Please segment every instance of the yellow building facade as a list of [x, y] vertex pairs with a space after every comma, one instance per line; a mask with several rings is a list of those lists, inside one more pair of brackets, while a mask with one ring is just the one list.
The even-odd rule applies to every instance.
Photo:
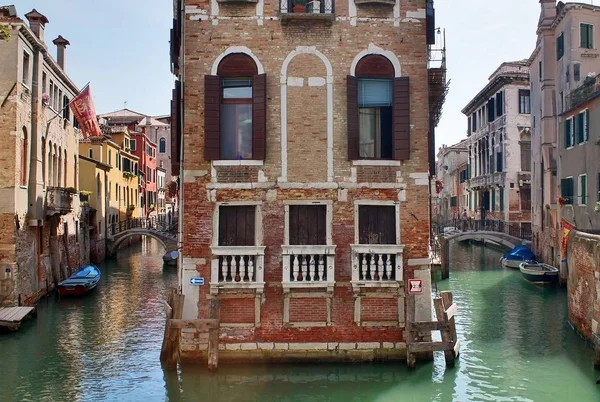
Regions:
[[[105, 128], [105, 131], [112, 131], [99, 138], [90, 138], [80, 142], [80, 155], [90, 161], [96, 162], [108, 167], [105, 179], [103, 183], [105, 204], [103, 213], [106, 220], [109, 234], [119, 222], [132, 218], [137, 218], [141, 216], [139, 197], [139, 181], [137, 173], [138, 158], [130, 152], [128, 145], [129, 141], [129, 131], [125, 128]], [[86, 174], [93, 174], [91, 184], [98, 184], [96, 180], [97, 172], [90, 169]], [[90, 179], [80, 177], [81, 183]], [[94, 169], [99, 169], [98, 164]]]

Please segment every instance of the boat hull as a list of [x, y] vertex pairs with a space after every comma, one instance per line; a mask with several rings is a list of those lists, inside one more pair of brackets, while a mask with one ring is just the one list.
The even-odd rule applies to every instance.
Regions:
[[58, 284], [57, 289], [60, 296], [80, 296], [89, 292], [95, 288], [100, 280], [101, 274], [97, 267], [92, 265], [90, 265], [79, 269], [75, 272], [66, 280]]
[[520, 260], [511, 260], [506, 258], [502, 258], [501, 263], [504, 268], [519, 269], [519, 265], [524, 261]]
[[519, 268], [523, 278], [531, 282], [540, 283], [552, 283], [558, 281], [559, 277], [559, 272], [557, 268], [553, 267], [543, 264], [535, 265], [530, 264], [522, 263]]
[[81, 285], [71, 286], [59, 286], [58, 291], [60, 296], [80, 296], [85, 294], [96, 288], [97, 283], [90, 286]]

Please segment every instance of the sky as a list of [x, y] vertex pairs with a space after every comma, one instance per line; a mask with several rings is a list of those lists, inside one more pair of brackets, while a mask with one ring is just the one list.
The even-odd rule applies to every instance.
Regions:
[[26, 20], [24, 15], [34, 8], [48, 18], [45, 31], [45, 39], [52, 55], [56, 59], [56, 49], [51, 41], [61, 35], [71, 42], [66, 51], [66, 72], [80, 89], [89, 82], [97, 113], [100, 114], [122, 109], [127, 101], [127, 108], [147, 115], [162, 115], [170, 113], [171, 92], [175, 78], [170, 71], [169, 42], [173, 16], [173, 0], [0, 0], [0, 4], [14, 4], [20, 17]]
[[[132, 110], [151, 115], [168, 114], [174, 77], [170, 74], [169, 53], [169, 33], [172, 23], [172, 0], [13, 0], [21, 17], [34, 7], [49, 19], [46, 29], [46, 41], [54, 52], [51, 41], [60, 34], [72, 43], [67, 49], [67, 72], [80, 88], [90, 81], [97, 112], [104, 113], [127, 107]], [[529, 58], [534, 48], [536, 39], [535, 33], [540, 11], [539, 0], [436, 0], [436, 25], [446, 31], [448, 77], [451, 81], [450, 90], [436, 134], [436, 149], [443, 144], [451, 145], [466, 137], [466, 118], [460, 111], [487, 83], [490, 75], [503, 62]], [[593, 3], [593, 0], [578, 0], [583, 3]]]

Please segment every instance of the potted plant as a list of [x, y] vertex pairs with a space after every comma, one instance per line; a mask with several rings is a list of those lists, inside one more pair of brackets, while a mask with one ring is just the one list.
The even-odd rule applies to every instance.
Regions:
[[559, 206], [563, 207], [566, 204], [567, 200], [567, 199], [561, 196], [561, 197], [558, 198], [558, 202]]
[[306, 11], [306, 0], [293, 0], [293, 12], [296, 13], [305, 13]]
[[595, 208], [595, 212], [596, 212], [600, 213], [600, 200], [598, 203], [597, 201]]

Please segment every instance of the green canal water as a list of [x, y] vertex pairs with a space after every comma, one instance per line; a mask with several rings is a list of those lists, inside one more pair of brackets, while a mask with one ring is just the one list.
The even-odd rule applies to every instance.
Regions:
[[164, 372], [158, 362], [164, 326], [163, 300], [166, 288], [176, 285], [175, 271], [162, 267], [161, 255], [163, 251], [155, 241], [146, 241], [119, 254], [118, 258], [101, 266], [103, 278], [96, 292], [78, 300], [68, 300], [51, 297], [40, 302], [37, 318], [28, 322], [16, 333], [0, 335], [0, 401], [258, 401], [262, 402], [447, 401], [600, 401], [600, 386], [594, 383], [600, 372], [593, 370], [590, 348], [572, 331], [567, 320], [566, 294], [563, 288], [534, 286], [521, 279], [518, 271], [500, 269], [498, 262], [499, 253], [479, 246], [452, 246], [451, 280], [438, 283], [438, 290], [451, 289], [459, 306], [457, 328], [462, 347], [459, 361], [455, 369], [446, 369], [442, 355], [436, 355], [434, 362], [418, 365], [416, 370], [408, 371], [403, 364], [366, 364], [251, 366], [220, 367], [218, 374], [208, 375], [204, 366], [185, 366], [176, 372]]

